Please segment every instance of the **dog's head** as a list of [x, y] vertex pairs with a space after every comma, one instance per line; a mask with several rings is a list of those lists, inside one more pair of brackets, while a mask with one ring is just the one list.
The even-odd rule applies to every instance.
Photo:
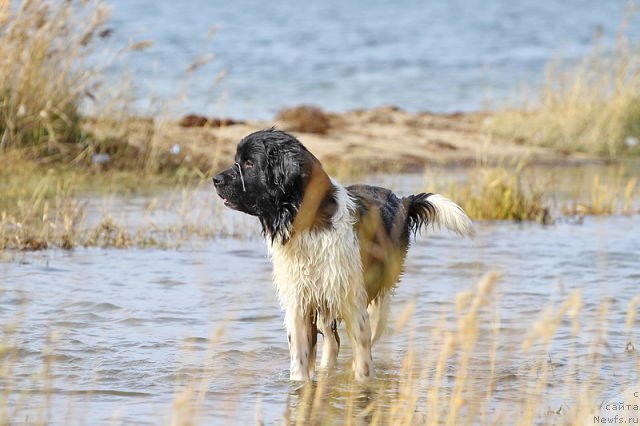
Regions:
[[[223, 200], [225, 205], [233, 209], [256, 216], [260, 219], [264, 232], [273, 238], [277, 236], [288, 238], [296, 221], [296, 229], [310, 226], [313, 221], [331, 186], [330, 180], [315, 157], [293, 136], [285, 132], [272, 129], [252, 133], [241, 140], [237, 148], [234, 165], [214, 176], [213, 182], [218, 194]], [[303, 199], [307, 208], [301, 210]]]

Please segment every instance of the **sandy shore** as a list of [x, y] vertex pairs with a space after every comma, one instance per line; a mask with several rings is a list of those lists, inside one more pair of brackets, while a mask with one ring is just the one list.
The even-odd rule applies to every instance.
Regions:
[[531, 164], [562, 164], [598, 161], [595, 157], [574, 153], [566, 153], [528, 144], [522, 140], [505, 139], [488, 133], [484, 124], [491, 119], [491, 114], [486, 112], [449, 114], [409, 113], [394, 107], [384, 107], [370, 110], [356, 110], [343, 113], [325, 113], [317, 109], [296, 109], [280, 114], [271, 121], [242, 122], [194, 116], [186, 117], [179, 121], [138, 120], [128, 132], [129, 143], [139, 145], [152, 133], [154, 144], [162, 151], [179, 148], [182, 153], [207, 159], [221, 165], [229, 162], [233, 157], [238, 141], [251, 132], [272, 127], [292, 132], [324, 163], [334, 167], [346, 164], [390, 171], [418, 170], [430, 165], [511, 164], [523, 160]]

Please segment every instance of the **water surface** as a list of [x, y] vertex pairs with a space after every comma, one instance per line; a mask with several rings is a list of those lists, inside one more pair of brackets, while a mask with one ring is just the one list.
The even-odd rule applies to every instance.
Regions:
[[[193, 0], [182, 2], [138, 0], [111, 0], [115, 44], [121, 46], [134, 40], [151, 39], [156, 44], [147, 51], [135, 55], [111, 71], [116, 83], [120, 85], [119, 72], [126, 66], [135, 83], [140, 106], [144, 111], [151, 105], [164, 112], [173, 113], [186, 111], [227, 115], [242, 118], [270, 118], [283, 107], [306, 103], [337, 111], [391, 104], [410, 110], [430, 110], [442, 112], [481, 109], [502, 102], [522, 83], [536, 84], [541, 81], [545, 64], [552, 59], [560, 57], [574, 60], [587, 52], [599, 34], [605, 47], [611, 45], [624, 14], [626, 0], [515, 1], [501, 0], [488, 1], [470, 0], [436, 1], [401, 0], [392, 2], [376, 0], [367, 2], [334, 0], [304, 3], [293, 1], [266, 2], [254, 0], [226, 1]], [[186, 72], [192, 62], [214, 55], [215, 59], [194, 73]], [[633, 23], [626, 29], [637, 37], [639, 27]], [[226, 75], [219, 84], [215, 83], [221, 71]]]
[[[116, 418], [134, 424], [163, 423], [171, 417], [173, 397], [190, 385], [206, 391], [201, 414], [204, 419], [246, 424], [255, 420], [257, 400], [266, 423], [277, 422], [289, 406], [294, 412], [301, 392], [288, 379], [288, 352], [283, 320], [272, 284], [264, 243], [260, 238], [238, 239], [225, 238], [183, 245], [179, 250], [137, 249], [78, 249], [72, 252], [8, 253], [14, 260], [0, 264], [0, 323], [16, 325], [12, 340], [18, 348], [18, 358], [11, 362], [11, 381], [2, 380], [6, 389], [12, 389], [10, 403], [13, 410], [20, 406], [20, 395], [28, 400], [26, 411], [35, 419], [39, 407], [53, 407], [47, 418], [53, 424], [67, 424], [68, 418], [94, 423]], [[433, 330], [456, 328], [456, 293], [471, 289], [485, 272], [496, 269], [503, 273], [492, 299], [495, 310], [480, 323], [485, 337], [499, 321], [500, 341], [493, 403], [520, 401], [526, 394], [527, 378], [536, 367], [536, 359], [513, 354], [543, 311], [564, 301], [573, 290], [580, 289], [584, 303], [580, 318], [581, 328], [575, 338], [569, 321], [562, 322], [550, 349], [541, 353], [554, 367], [549, 390], [555, 408], [572, 404], [573, 395], [562, 395], [560, 384], [569, 377], [580, 383], [591, 378], [573, 371], [572, 360], [587, 368], [596, 354], [601, 361], [596, 374], [605, 385], [605, 396], [615, 396], [635, 381], [636, 352], [625, 352], [626, 343], [638, 338], [637, 332], [628, 333], [624, 326], [629, 300], [639, 292], [640, 224], [637, 217], [585, 218], [581, 224], [565, 220], [547, 228], [536, 224], [479, 223], [477, 239], [471, 241], [440, 233], [419, 237], [409, 254], [405, 274], [394, 296], [392, 325], [409, 303], [416, 303], [410, 326], [398, 332], [389, 331], [374, 351], [378, 381], [397, 385], [403, 359], [410, 345], [418, 354], [435, 352]], [[344, 396], [349, 387], [350, 345], [345, 344], [341, 353], [338, 377], [327, 401], [344, 417]], [[476, 381], [489, 374], [482, 338], [472, 370]], [[599, 309], [609, 303], [609, 323], [605, 326]], [[37, 375], [49, 361], [51, 365], [50, 380]], [[445, 382], [445, 391], [454, 384], [452, 375]], [[603, 326], [607, 334], [594, 347]]]

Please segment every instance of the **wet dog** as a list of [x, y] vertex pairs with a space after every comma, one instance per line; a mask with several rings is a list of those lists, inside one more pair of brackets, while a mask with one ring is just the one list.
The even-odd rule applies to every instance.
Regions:
[[316, 353], [317, 333], [324, 335], [320, 367], [331, 367], [336, 361], [340, 345], [337, 326], [343, 321], [353, 348], [353, 366], [356, 379], [372, 378], [374, 371], [371, 348], [383, 331], [387, 317], [390, 293], [399, 279], [412, 235], [427, 227], [444, 227], [463, 236], [471, 233], [471, 221], [459, 206], [441, 195], [423, 193], [400, 198], [388, 189], [368, 185], [342, 186], [327, 175], [318, 159], [290, 134], [272, 129], [253, 133], [240, 140], [233, 165], [212, 178], [216, 190], [226, 206], [257, 217], [261, 224], [273, 266], [273, 277], [281, 305], [284, 310], [290, 353], [290, 376], [292, 380], [308, 380], [314, 374]]

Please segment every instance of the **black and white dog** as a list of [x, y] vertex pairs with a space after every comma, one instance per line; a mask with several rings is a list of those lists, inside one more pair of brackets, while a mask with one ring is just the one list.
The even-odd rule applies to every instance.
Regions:
[[330, 367], [336, 362], [340, 345], [337, 327], [342, 320], [353, 346], [353, 365], [356, 379], [372, 378], [374, 371], [370, 346], [381, 336], [387, 317], [390, 294], [401, 274], [411, 235], [426, 227], [444, 227], [461, 235], [471, 235], [471, 221], [459, 206], [441, 195], [423, 193], [400, 198], [388, 189], [368, 185], [342, 186], [327, 175], [318, 160], [293, 135], [272, 129], [252, 133], [241, 140], [237, 148], [234, 165], [215, 176], [212, 183], [227, 207], [258, 217], [260, 221], [274, 268], [273, 273], [276, 288], [285, 316], [290, 352], [290, 376], [292, 380], [309, 380], [315, 369], [317, 333], [324, 335], [321, 367]]

